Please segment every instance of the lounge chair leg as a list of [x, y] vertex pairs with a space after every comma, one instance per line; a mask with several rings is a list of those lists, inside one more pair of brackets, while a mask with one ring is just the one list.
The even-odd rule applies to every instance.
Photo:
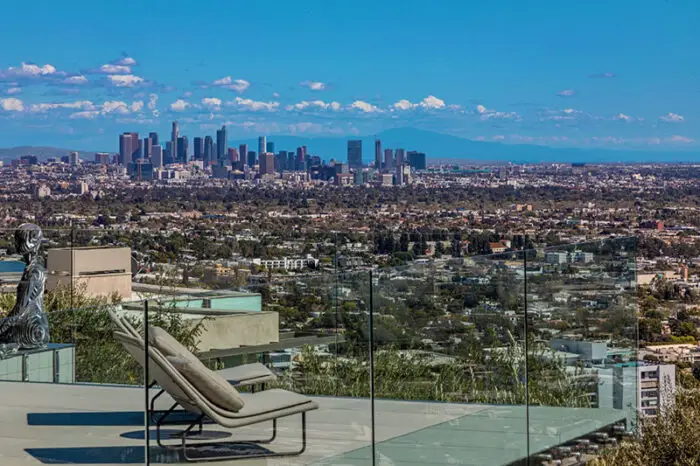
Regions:
[[307, 444], [306, 425], [306, 412], [302, 412], [302, 444], [299, 450], [288, 452], [274, 452], [249, 455], [242, 454], [240, 455], [227, 455], [200, 457], [193, 458], [189, 453], [201, 446], [224, 445], [228, 444], [233, 445], [252, 445], [270, 443], [276, 438], [277, 428], [277, 419], [273, 419], [273, 435], [269, 440], [265, 441], [218, 442], [200, 443], [188, 448], [187, 439], [188, 434], [195, 424], [189, 426], [182, 434], [182, 443], [180, 447], [184, 459], [189, 462], [201, 462], [264, 458], [270, 458], [292, 456], [296, 456], [305, 452]]
[[[166, 445], [162, 443], [161, 427], [168, 416], [170, 416], [175, 410], [179, 403], [175, 403], [166, 411], [164, 415], [159, 418], [156, 424], [156, 438], [158, 446], [162, 448], [171, 450], [175, 449], [176, 451], [179, 447], [171, 445]], [[184, 431], [180, 435], [184, 435], [196, 425], [201, 425], [204, 415], [201, 415]]]
[[[157, 419], [153, 415], [157, 412], [162, 413], [162, 411], [156, 411], [155, 406], [155, 402], [159, 397], [165, 393], [165, 390], [162, 389], [151, 399], [150, 404], [150, 413], [152, 421], [157, 422]], [[151, 388], [151, 386], [148, 387]], [[152, 384], [153, 385], [156, 383]]]

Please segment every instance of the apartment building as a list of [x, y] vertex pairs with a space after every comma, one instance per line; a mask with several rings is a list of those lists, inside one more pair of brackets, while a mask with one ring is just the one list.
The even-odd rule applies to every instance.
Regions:
[[671, 364], [649, 365], [633, 362], [633, 363], [617, 365], [613, 371], [614, 380], [613, 385], [613, 408], [618, 409], [624, 409], [632, 406], [636, 407], [637, 412], [645, 416], [655, 417], [664, 409], [672, 404], [674, 400], [676, 387], [675, 382], [675, 372], [676, 366]]

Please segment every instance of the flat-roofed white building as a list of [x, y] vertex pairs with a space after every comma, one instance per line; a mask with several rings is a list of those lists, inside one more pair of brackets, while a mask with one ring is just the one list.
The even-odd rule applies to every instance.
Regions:
[[47, 266], [47, 276], [46, 287], [47, 291], [53, 291], [61, 287], [81, 288], [83, 292], [89, 296], [109, 296], [115, 294], [127, 300], [132, 297], [131, 249], [127, 247], [116, 248], [106, 247], [81, 247], [77, 248], [64, 248], [48, 249]]

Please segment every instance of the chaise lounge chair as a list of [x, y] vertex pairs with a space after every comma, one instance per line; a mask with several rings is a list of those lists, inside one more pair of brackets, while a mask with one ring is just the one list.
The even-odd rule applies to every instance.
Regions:
[[[243, 399], [234, 388], [217, 374], [202, 364], [171, 356], [165, 356], [156, 348], [152, 346], [147, 347], [148, 362], [146, 360], [146, 351], [141, 340], [121, 332], [115, 332], [115, 337], [135, 359], [144, 366], [148, 363], [155, 380], [175, 401], [169, 410], [158, 421], [156, 427], [156, 436], [158, 445], [165, 449], [179, 451], [187, 461], [210, 461], [277, 457], [299, 455], [306, 450], [306, 412], [319, 408], [317, 403], [305, 396], [281, 389], [274, 389], [250, 394]], [[267, 451], [263, 453], [245, 454], [206, 454], [220, 447], [238, 445], [257, 445], [271, 443], [276, 437], [278, 419], [301, 413], [302, 421], [301, 448], [290, 452], [277, 452]], [[257, 424], [271, 420], [274, 424], [271, 438], [263, 440], [235, 442], [203, 442], [188, 446], [187, 439], [194, 428], [198, 426], [201, 433], [202, 423], [205, 419], [210, 420], [222, 427], [233, 429]], [[196, 418], [179, 434], [181, 445], [166, 445], [162, 443], [161, 427], [167, 424], [167, 418], [179, 407], [190, 413], [196, 414]]]
[[[257, 388], [264, 390], [266, 384], [277, 380], [277, 376], [261, 363], [251, 363], [224, 369], [217, 372], [235, 387], [250, 387], [251, 391], [255, 392]], [[199, 361], [199, 359], [161, 327], [149, 327], [149, 343], [154, 346], [165, 356], [171, 356], [193, 361]], [[119, 331], [140, 341], [143, 347], [144, 343], [142, 335], [127, 320], [120, 317], [117, 313], [110, 309], [108, 313], [113, 323]], [[161, 390], [151, 401], [151, 412], [155, 414], [155, 402], [165, 391]]]

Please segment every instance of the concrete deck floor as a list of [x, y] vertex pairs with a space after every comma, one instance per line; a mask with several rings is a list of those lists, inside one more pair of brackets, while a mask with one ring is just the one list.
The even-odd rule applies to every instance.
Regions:
[[[67, 385], [9, 382], [0, 382], [0, 466], [32, 466], [44, 464], [73, 464], [96, 465], [144, 464], [145, 453], [143, 425], [144, 390], [140, 388], [88, 385]], [[406, 464], [425, 465], [435, 464], [502, 465], [525, 456], [526, 447], [524, 407], [375, 400], [375, 432], [377, 464], [382, 466]], [[247, 459], [217, 463], [236, 466], [359, 465], [372, 464], [370, 402], [366, 399], [317, 397], [320, 408], [307, 414], [308, 449], [300, 456], [271, 459]], [[617, 421], [625, 416], [612, 410], [537, 407], [530, 409], [530, 442], [532, 452], [559, 444]], [[294, 450], [300, 445], [300, 415], [279, 420], [278, 440], [266, 447], [273, 451]], [[239, 429], [231, 441], [267, 437], [271, 431], [271, 422], [259, 427]], [[179, 456], [164, 453], [156, 446], [153, 433], [150, 455], [152, 464], [181, 463]], [[205, 425], [205, 432], [223, 431], [214, 425]], [[170, 404], [168, 399], [159, 400], [158, 407], [164, 409]]]

